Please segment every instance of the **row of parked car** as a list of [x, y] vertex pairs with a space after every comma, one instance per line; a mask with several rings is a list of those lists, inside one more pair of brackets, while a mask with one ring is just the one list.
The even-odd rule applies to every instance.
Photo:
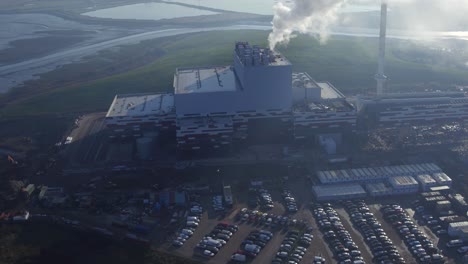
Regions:
[[200, 223], [202, 214], [203, 212], [203, 208], [198, 204], [193, 204], [189, 211], [189, 213], [186, 219], [185, 227], [179, 232], [177, 237], [173, 240], [172, 245], [176, 247], [181, 247], [193, 234]]
[[314, 204], [312, 207], [314, 216], [324, 236], [324, 238], [327, 242], [335, 257], [341, 264], [350, 263], [361, 264], [365, 263], [363, 258], [356, 244], [353, 240], [350, 234], [343, 225], [335, 209], [328, 202], [323, 204]]
[[372, 252], [374, 259], [372, 260], [376, 263], [389, 264], [401, 264], [406, 263], [393, 243], [382, 228], [382, 226], [370, 211], [370, 209], [366, 203], [362, 200], [356, 201], [346, 201], [345, 206], [347, 211], [350, 216], [353, 223], [361, 233]]
[[283, 241], [277, 253], [275, 258], [273, 259], [272, 264], [281, 264], [285, 263], [290, 264], [299, 264], [306, 253], [307, 249], [310, 245], [314, 235], [311, 234], [312, 229], [308, 229], [303, 233], [296, 231], [289, 231]]
[[297, 202], [296, 201], [292, 194], [290, 190], [285, 189], [282, 193], [282, 197], [284, 201], [285, 207], [288, 213], [296, 213], [298, 210]]
[[226, 223], [218, 223], [212, 231], [208, 234], [204, 236], [200, 242], [196, 245], [196, 249], [202, 250], [202, 254], [207, 257], [212, 257], [216, 255], [219, 251], [230, 239], [234, 234], [234, 233], [238, 231], [238, 226]]
[[438, 220], [433, 216], [427, 213], [426, 212], [425, 208], [418, 199], [411, 204], [415, 207], [416, 212], [415, 217], [420, 217], [420, 223], [429, 227], [433, 233], [440, 237], [443, 236], [447, 235], [447, 228], [443, 228]]
[[246, 208], [242, 208], [236, 216], [236, 220], [242, 223], [252, 223], [258, 226], [263, 225], [264, 227], [268, 227], [272, 229], [276, 229], [278, 227], [287, 227], [288, 225], [297, 223], [296, 219], [292, 219], [287, 216], [282, 216], [264, 212], [257, 210], [250, 210]]
[[403, 208], [397, 204], [391, 204], [380, 207], [385, 220], [392, 224], [393, 227], [397, 230], [399, 235], [404, 241], [408, 249], [419, 263], [445, 263], [444, 257], [440, 254], [438, 249], [435, 246], [432, 240], [427, 237], [418, 227]]
[[271, 195], [268, 190], [264, 189], [258, 189], [258, 193], [260, 204], [261, 207], [265, 209], [273, 209], [274, 207], [274, 206]]
[[241, 244], [241, 249], [233, 254], [231, 257], [231, 260], [240, 262], [244, 262], [248, 258], [255, 258], [266, 245], [273, 237], [273, 233], [269, 231], [265, 230], [255, 230], [251, 232]]

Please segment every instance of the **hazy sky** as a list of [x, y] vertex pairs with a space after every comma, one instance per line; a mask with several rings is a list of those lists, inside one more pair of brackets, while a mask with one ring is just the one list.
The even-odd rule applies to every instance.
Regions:
[[[339, 11], [347, 5], [354, 4], [381, 4], [380, 0], [280, 0], [274, 5], [273, 32], [269, 35], [270, 48], [274, 48], [278, 43], [287, 44], [291, 38], [297, 32], [305, 34], [318, 32], [320, 40], [324, 43], [327, 39], [330, 26], [334, 25], [339, 18]], [[399, 24], [412, 31], [436, 31], [440, 30], [449, 31], [454, 31], [467, 30], [468, 0], [386, 0], [389, 8], [389, 21], [397, 19]]]

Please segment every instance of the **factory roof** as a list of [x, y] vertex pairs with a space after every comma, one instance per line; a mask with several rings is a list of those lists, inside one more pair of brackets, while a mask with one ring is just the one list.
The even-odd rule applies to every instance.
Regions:
[[450, 187], [446, 185], [441, 185], [443, 186], [438, 186], [430, 187], [430, 191], [433, 192], [447, 191], [450, 190]]
[[449, 227], [452, 228], [464, 228], [468, 227], [468, 221], [461, 221], [463, 222], [459, 222], [449, 223]]
[[369, 193], [388, 193], [392, 192], [392, 188], [391, 188], [387, 186], [382, 182], [377, 182], [379, 183], [369, 183], [365, 185], [366, 189]]
[[354, 107], [349, 103], [345, 100], [333, 100], [329, 101], [323, 100], [324, 101], [316, 102], [309, 102], [305, 101], [298, 103], [296, 103], [293, 107], [293, 111], [296, 112], [313, 112], [317, 113], [336, 112], [349, 112], [354, 111]]
[[292, 65], [283, 55], [276, 51], [273, 51], [267, 48], [261, 48], [256, 45], [251, 46], [248, 42], [242, 42], [238, 41], [235, 45], [235, 50], [236, 54], [239, 58], [243, 65], [247, 67], [264, 66], [271, 66]]
[[389, 182], [395, 187], [396, 186], [409, 186], [418, 185], [418, 183], [413, 177], [409, 176], [396, 176], [389, 178]]
[[221, 67], [211, 67], [189, 68], [178, 68], [174, 77], [174, 82], [175, 94], [201, 93], [210, 92], [219, 92], [236, 91], [236, 84], [234, 72], [231, 66], [225, 66]]
[[450, 182], [452, 181], [450, 177], [444, 173], [435, 173], [431, 176], [439, 183]]
[[313, 191], [317, 197], [318, 198], [325, 198], [332, 199], [341, 197], [352, 196], [365, 196], [366, 194], [365, 190], [363, 189], [361, 185], [357, 184], [336, 184], [332, 185], [317, 185], [312, 187]]
[[384, 179], [388, 177], [395, 176], [404, 176], [417, 175], [437, 172], [441, 169], [436, 165], [432, 163], [424, 163], [422, 164], [401, 165], [391, 166], [375, 167], [361, 168], [357, 168], [344, 170], [340, 170], [318, 171], [317, 174], [319, 179], [321, 183], [353, 182], [365, 180], [373, 180]]
[[345, 97], [338, 89], [328, 82], [317, 82], [308, 74], [304, 72], [296, 72], [292, 74], [293, 88], [314, 88], [319, 89], [320, 87], [321, 93], [321, 99], [344, 99]]
[[320, 88], [316, 82], [308, 74], [304, 72], [296, 72], [292, 73], [292, 84], [293, 88], [316, 88], [316, 89]]
[[416, 176], [419, 182], [423, 184], [436, 184], [436, 182], [430, 175], [426, 174], [421, 174]]
[[364, 102], [369, 105], [374, 105], [382, 109], [386, 109], [391, 110], [395, 108], [407, 107], [410, 108], [423, 108], [421, 109], [430, 108], [434, 108], [439, 106], [468, 105], [468, 97], [455, 98], [451, 97], [411, 97], [405, 98], [378, 98], [370, 99], [360, 98], [359, 100]]
[[322, 99], [332, 99], [345, 98], [345, 96], [336, 88], [331, 84], [328, 82], [318, 82], [317, 84], [321, 89], [321, 95]]
[[124, 95], [116, 95], [112, 104], [106, 116], [107, 117], [137, 116], [154, 115], [164, 115], [170, 113], [174, 111], [174, 96], [171, 94], [128, 94]]

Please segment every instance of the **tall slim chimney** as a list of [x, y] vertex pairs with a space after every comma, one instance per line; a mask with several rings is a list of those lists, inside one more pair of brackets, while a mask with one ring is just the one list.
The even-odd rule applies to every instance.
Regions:
[[381, 17], [380, 30], [379, 47], [378, 70], [376, 76], [375, 74], [375, 78], [377, 82], [377, 95], [381, 95], [384, 91], [385, 84], [387, 80], [387, 77], [384, 72], [385, 68], [385, 59], [386, 37], [386, 31], [387, 9], [387, 5], [384, 1], [381, 6]]

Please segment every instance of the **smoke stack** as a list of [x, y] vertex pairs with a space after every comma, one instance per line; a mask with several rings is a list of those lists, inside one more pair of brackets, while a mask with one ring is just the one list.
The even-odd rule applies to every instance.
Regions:
[[385, 59], [386, 37], [386, 31], [387, 9], [387, 5], [384, 1], [381, 6], [381, 17], [380, 30], [379, 47], [378, 70], [376, 76], [375, 74], [375, 78], [377, 82], [377, 95], [381, 95], [383, 92], [387, 78], [387, 75], [386, 77], [384, 72], [385, 64]]

